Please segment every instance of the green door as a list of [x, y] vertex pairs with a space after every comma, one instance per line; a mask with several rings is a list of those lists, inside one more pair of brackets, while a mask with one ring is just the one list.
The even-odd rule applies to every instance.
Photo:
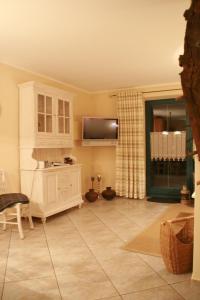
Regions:
[[187, 152], [192, 152], [192, 136], [186, 113], [184, 101], [178, 101], [174, 99], [165, 99], [163, 100], [156, 100], [146, 101], [145, 105], [146, 115], [146, 163], [147, 193], [148, 198], [150, 201], [171, 202], [176, 202], [180, 200], [180, 190], [183, 185], [187, 185], [192, 194], [193, 188], [193, 157], [186, 157]]

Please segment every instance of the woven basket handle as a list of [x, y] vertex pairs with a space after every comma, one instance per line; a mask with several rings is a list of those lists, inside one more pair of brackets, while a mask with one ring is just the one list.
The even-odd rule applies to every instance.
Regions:
[[171, 220], [167, 220], [167, 222], [172, 223], [176, 223], [184, 221], [188, 221], [194, 219], [194, 215], [190, 216], [184, 217], [172, 219]]

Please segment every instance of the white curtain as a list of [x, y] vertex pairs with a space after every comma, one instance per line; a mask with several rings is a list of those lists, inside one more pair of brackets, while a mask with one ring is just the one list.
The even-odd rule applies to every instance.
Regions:
[[186, 132], [184, 131], [180, 131], [179, 134], [175, 134], [175, 132], [168, 132], [166, 135], [161, 132], [151, 132], [150, 134], [151, 144], [150, 142], [151, 148], [151, 159], [174, 159], [172, 160], [178, 159], [178, 160], [187, 158], [186, 157]]
[[144, 108], [142, 94], [134, 91], [129, 90], [121, 92], [117, 95], [117, 109], [119, 121], [119, 140], [116, 151], [116, 191], [117, 195], [137, 199], [143, 199], [145, 196], [145, 143], [144, 139], [145, 135], [144, 130]]

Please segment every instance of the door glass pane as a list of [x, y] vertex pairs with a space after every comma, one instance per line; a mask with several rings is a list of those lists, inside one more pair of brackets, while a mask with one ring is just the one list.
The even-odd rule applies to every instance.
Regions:
[[48, 114], [52, 114], [52, 98], [48, 96], [46, 96], [46, 113]]
[[69, 118], [65, 118], [65, 133], [68, 134], [70, 133], [70, 125]]
[[44, 114], [38, 114], [38, 132], [45, 132], [45, 118]]
[[63, 117], [59, 117], [58, 120], [58, 127], [59, 133], [64, 133], [64, 118]]
[[186, 184], [186, 114], [185, 107], [184, 103], [176, 103], [178, 104], [158, 105], [153, 106], [153, 121], [150, 139], [151, 163], [151, 174], [152, 182], [153, 186], [158, 187], [180, 187], [184, 184]]
[[45, 99], [44, 95], [38, 94], [38, 112], [40, 112], [44, 113], [45, 111]]
[[69, 117], [69, 102], [65, 101], [64, 105], [65, 109], [65, 117]]
[[51, 115], [47, 115], [46, 118], [46, 132], [52, 132], [52, 116]]
[[64, 100], [60, 100], [59, 98], [58, 103], [58, 115], [60, 116], [64, 115], [63, 101]]

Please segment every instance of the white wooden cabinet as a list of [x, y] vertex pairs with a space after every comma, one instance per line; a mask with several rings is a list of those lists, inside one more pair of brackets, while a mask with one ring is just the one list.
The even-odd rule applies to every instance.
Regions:
[[40, 169], [38, 167], [38, 163], [33, 157], [33, 151], [37, 148], [71, 148], [73, 145], [73, 135], [72, 126], [73, 122], [72, 103], [73, 95], [61, 90], [32, 81], [19, 85], [20, 106], [19, 110], [20, 114], [20, 163], [21, 185], [21, 192], [27, 195], [30, 199], [32, 216], [41, 217], [44, 222], [47, 217], [75, 206], [80, 206], [83, 202], [81, 195], [81, 168], [79, 164], [71, 165], [66, 165]]
[[31, 81], [19, 85], [20, 101], [20, 147], [43, 148], [50, 148], [73, 147], [73, 132], [72, 128], [73, 122], [72, 103], [73, 95], [66, 92], [66, 91], [51, 87], [46, 85]]
[[40, 169], [32, 170], [21, 170], [21, 191], [30, 197], [31, 203], [31, 211], [33, 216], [42, 218], [43, 221], [45, 221], [47, 217], [75, 206], [79, 206], [80, 207], [83, 202], [81, 195], [81, 166], [77, 164], [75, 165], [70, 165]]

